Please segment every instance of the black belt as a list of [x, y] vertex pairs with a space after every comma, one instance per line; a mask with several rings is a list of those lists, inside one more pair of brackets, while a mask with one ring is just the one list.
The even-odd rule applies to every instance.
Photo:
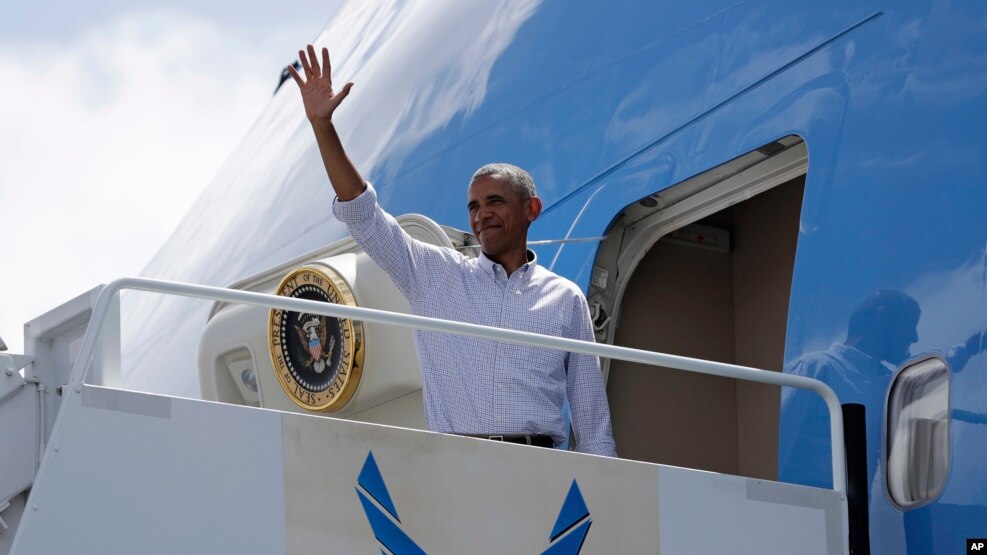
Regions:
[[551, 436], [545, 435], [498, 434], [460, 434], [469, 437], [520, 444], [529, 445], [547, 448], [554, 448], [555, 444], [554, 440]]

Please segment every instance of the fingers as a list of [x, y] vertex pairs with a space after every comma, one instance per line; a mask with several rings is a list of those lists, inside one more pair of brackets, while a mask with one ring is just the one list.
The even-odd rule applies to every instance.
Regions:
[[315, 76], [318, 77], [322, 76], [322, 75], [317, 57], [316, 52], [313, 45], [309, 44], [307, 47], [308, 52], [312, 71]]
[[313, 75], [312, 69], [309, 63], [305, 53], [303, 50], [299, 50], [298, 55], [299, 53], [299, 59], [306, 73], [306, 77], [310, 79]]
[[294, 80], [300, 87], [304, 84], [300, 76], [296, 70], [293, 65], [288, 65], [287, 67], [290, 74]]
[[[328, 79], [331, 87], [331, 68], [328, 48], [322, 47], [322, 66], [320, 67], [315, 49], [313, 45], [309, 44], [306, 50], [299, 50], [298, 54], [299, 60], [305, 72], [306, 77], [306, 81], [315, 78], [324, 77]], [[289, 66], [289, 70], [292, 76], [299, 85], [303, 85], [300, 74]], [[348, 86], [353, 84], [351, 82]]]

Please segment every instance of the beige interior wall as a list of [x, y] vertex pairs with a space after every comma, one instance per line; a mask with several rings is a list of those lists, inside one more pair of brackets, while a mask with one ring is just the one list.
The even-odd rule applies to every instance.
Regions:
[[[737, 399], [735, 384], [733, 380], [613, 360], [610, 369], [608, 388], [614, 437], [620, 457], [737, 474], [737, 430], [723, 424], [734, 420]], [[615, 340], [618, 345], [729, 362], [733, 359], [734, 341], [732, 265], [730, 254], [662, 241], [655, 245], [639, 266], [627, 289]]]
[[[792, 271], [796, 247], [804, 181], [803, 176], [733, 207], [733, 267], [736, 364], [777, 371], [782, 369]], [[739, 475], [777, 480], [777, 459], [780, 391], [778, 387], [742, 381], [737, 382], [737, 420]]]
[[[640, 263], [626, 288], [614, 344], [775, 370], [782, 367], [790, 287], [804, 180], [799, 178], [703, 220], [703, 224], [731, 229], [733, 248], [730, 253], [660, 240]], [[777, 441], [779, 390], [775, 387], [615, 361], [611, 363], [608, 385], [614, 436], [621, 457], [768, 479], [777, 477]]]

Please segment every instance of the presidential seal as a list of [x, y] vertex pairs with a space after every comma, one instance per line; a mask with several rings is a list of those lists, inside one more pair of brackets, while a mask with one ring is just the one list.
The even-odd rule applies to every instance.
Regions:
[[[334, 412], [345, 406], [355, 393], [361, 377], [363, 362], [363, 324], [349, 319], [272, 309], [270, 313], [269, 332], [270, 351], [275, 372], [283, 389], [298, 406], [311, 411]], [[296, 298], [356, 306], [354, 295], [348, 285], [334, 270], [305, 267], [293, 271], [284, 278], [276, 290], [278, 295]]]

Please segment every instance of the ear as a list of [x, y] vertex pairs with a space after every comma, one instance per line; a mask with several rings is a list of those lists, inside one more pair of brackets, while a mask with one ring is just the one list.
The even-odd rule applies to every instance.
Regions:
[[543, 207], [542, 202], [539, 197], [535, 196], [528, 199], [527, 208], [527, 219], [529, 223], [532, 222], [539, 217]]

